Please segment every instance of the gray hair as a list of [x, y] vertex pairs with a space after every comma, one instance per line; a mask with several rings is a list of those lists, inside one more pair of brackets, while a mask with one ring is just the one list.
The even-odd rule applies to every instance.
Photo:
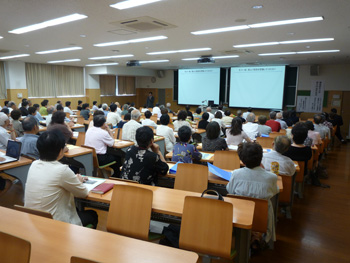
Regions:
[[255, 114], [254, 113], [250, 113], [250, 115], [249, 113], [246, 119], [247, 122], [254, 122], [255, 120]]
[[132, 111], [131, 114], [131, 119], [133, 120], [137, 120], [141, 115], [140, 111], [136, 109]]
[[10, 108], [14, 105], [16, 105], [14, 101], [10, 101], [8, 104], [9, 109]]
[[164, 105], [160, 105], [159, 107], [160, 109], [164, 109], [166, 107]]
[[286, 136], [279, 136], [274, 139], [274, 147], [275, 151], [281, 154], [285, 153], [289, 148], [291, 144], [291, 140]]
[[270, 119], [276, 119], [276, 112], [275, 111], [271, 111], [269, 115], [270, 117]]
[[123, 105], [123, 110], [127, 110], [128, 109], [128, 105], [126, 104]]
[[4, 126], [7, 120], [9, 120], [8, 116], [4, 113], [2, 112], [0, 112], [0, 126]]
[[166, 107], [171, 107], [171, 103], [166, 103]]
[[242, 116], [242, 110], [238, 110], [237, 112], [237, 116], [240, 117]]
[[33, 130], [37, 125], [37, 122], [35, 118], [36, 117], [30, 116], [24, 119], [22, 123], [23, 129], [25, 132], [29, 132]]
[[54, 112], [55, 108], [53, 106], [49, 106], [47, 109], [48, 114], [52, 114]]
[[276, 115], [277, 120], [278, 119], [282, 119], [282, 112], [278, 112]]
[[211, 112], [212, 108], [211, 110], [211, 107], [207, 107], [206, 110], [206, 112]]
[[103, 110], [107, 110], [108, 108], [108, 106], [105, 102], [103, 105], [102, 103], [102, 108]]

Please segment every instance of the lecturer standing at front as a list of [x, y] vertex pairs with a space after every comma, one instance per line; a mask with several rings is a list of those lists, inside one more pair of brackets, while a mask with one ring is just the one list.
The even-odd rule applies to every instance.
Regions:
[[145, 107], [149, 108], [153, 108], [154, 106], [154, 98], [152, 92], [149, 92], [149, 96], [148, 94], [146, 105], [148, 105]]

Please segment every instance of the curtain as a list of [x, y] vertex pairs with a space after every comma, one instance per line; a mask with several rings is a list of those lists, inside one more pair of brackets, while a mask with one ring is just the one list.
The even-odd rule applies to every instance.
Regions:
[[115, 96], [116, 94], [116, 76], [112, 75], [101, 75], [99, 76], [100, 88], [100, 94], [103, 96]]
[[118, 76], [118, 95], [134, 95], [136, 94], [135, 83], [135, 77], [125, 76]]
[[84, 95], [84, 77], [83, 68], [79, 67], [65, 66], [55, 66], [54, 71], [54, 80], [56, 91], [56, 96], [66, 96], [68, 95], [73, 96]]
[[7, 93], [5, 83], [5, 77], [4, 62], [0, 61], [0, 99], [6, 99], [7, 97]]

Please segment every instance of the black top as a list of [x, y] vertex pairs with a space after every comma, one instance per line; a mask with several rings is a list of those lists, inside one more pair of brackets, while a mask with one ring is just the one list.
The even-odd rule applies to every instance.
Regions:
[[27, 116], [29, 113], [27, 109], [25, 108], [27, 107], [20, 107], [21, 115], [23, 116]]
[[215, 139], [211, 140], [206, 137], [208, 136], [205, 136], [202, 140], [202, 150], [205, 151], [211, 151], [213, 152], [219, 150], [226, 150], [228, 147], [225, 139], [219, 137]]
[[341, 116], [336, 114], [337, 115], [334, 115], [333, 119], [330, 119], [329, 122], [331, 122], [333, 126], [338, 126], [338, 127], [343, 125], [343, 120]]
[[206, 128], [209, 123], [209, 122], [205, 120], [200, 120], [202, 121], [199, 121], [198, 125], [198, 129], [206, 129]]
[[77, 110], [81, 111], [82, 109], [82, 107], [81, 106], [77, 106]]
[[304, 161], [305, 163], [305, 175], [307, 172], [307, 163], [312, 157], [312, 150], [309, 146], [301, 147], [290, 146], [290, 147], [287, 152], [286, 151], [283, 155], [288, 157], [292, 159], [294, 161]]
[[192, 122], [194, 120], [193, 115], [191, 111], [187, 111], [188, 118], [189, 116], [191, 119]]
[[153, 96], [149, 97], [148, 95], [146, 105], [147, 108], [153, 108], [154, 106], [154, 97]]
[[142, 184], [153, 185], [157, 183], [158, 178], [158, 174], [162, 175], [166, 175], [168, 171], [168, 167], [167, 163], [161, 161], [159, 155], [153, 152], [136, 146], [131, 146], [127, 151], [125, 157], [125, 162], [124, 162], [121, 174], [122, 178], [131, 180], [136, 181]]

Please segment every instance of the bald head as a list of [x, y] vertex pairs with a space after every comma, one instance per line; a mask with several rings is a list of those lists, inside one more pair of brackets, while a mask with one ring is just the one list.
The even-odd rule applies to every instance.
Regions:
[[136, 109], [132, 111], [131, 114], [131, 119], [133, 120], [137, 120], [135, 121], [139, 120], [140, 116], [141, 118], [141, 114], [139, 110]]

